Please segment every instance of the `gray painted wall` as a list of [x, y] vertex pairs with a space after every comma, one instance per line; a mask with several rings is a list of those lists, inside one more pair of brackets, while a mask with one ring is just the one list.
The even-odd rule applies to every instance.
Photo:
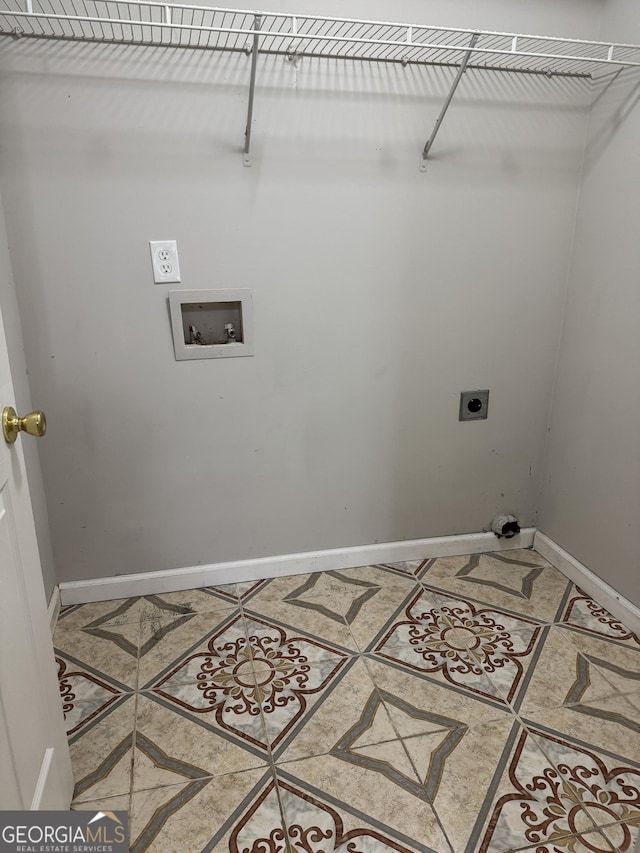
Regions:
[[[482, 530], [499, 509], [515, 512], [525, 525], [534, 522], [584, 139], [588, 86], [578, 81], [489, 73], [467, 74], [437, 143], [429, 175], [418, 174], [418, 157], [452, 78], [451, 70], [274, 59], [261, 61], [255, 128], [255, 166], [243, 170], [240, 155], [246, 107], [248, 58], [102, 46], [12, 43], [0, 44], [0, 173], [34, 395], [50, 416], [50, 432], [41, 452], [59, 581], [366, 543]], [[152, 284], [148, 239], [178, 239], [184, 288], [252, 287], [254, 295], [256, 357], [179, 363], [174, 361], [164, 286]], [[594, 37], [601, 4], [572, 0], [530, 4], [451, 2], [406, 2], [350, 3], [349, 14]], [[458, 391], [486, 387], [492, 391], [488, 422], [458, 424]]]
[[[25, 414], [33, 409], [23, 343], [21, 323], [6, 233], [4, 209], [0, 197], [0, 302], [2, 306], [2, 317], [10, 358], [10, 364], [17, 410], [21, 414]], [[34, 439], [22, 435], [23, 448], [36, 529], [46, 597], [49, 599], [56, 583], [55, 570], [48, 519], [47, 508], [38, 452], [38, 445]], [[0, 411], [8, 401], [0, 401]]]
[[[640, 442], [639, 438], [640, 400], [637, 390], [640, 355], [640, 174], [639, 161], [640, 119], [640, 74], [627, 70], [604, 90], [592, 110], [559, 361], [538, 527], [633, 602], [640, 605]], [[640, 40], [640, 11], [636, 0], [617, 0], [606, 4], [601, 37], [636, 43]]]

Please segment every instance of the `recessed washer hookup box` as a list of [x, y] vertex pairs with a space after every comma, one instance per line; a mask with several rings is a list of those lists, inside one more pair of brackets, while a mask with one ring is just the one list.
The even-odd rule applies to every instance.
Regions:
[[169, 292], [169, 303], [175, 355], [176, 360], [182, 360], [248, 356], [253, 356], [253, 337], [252, 294], [250, 289], [218, 289], [214, 290], [177, 290]]

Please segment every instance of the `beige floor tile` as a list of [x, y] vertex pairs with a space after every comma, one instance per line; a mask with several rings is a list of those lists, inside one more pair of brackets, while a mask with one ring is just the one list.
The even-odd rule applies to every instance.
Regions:
[[249, 581], [235, 582], [206, 588], [207, 592], [228, 603], [236, 604], [245, 600], [262, 588], [269, 584], [270, 580], [259, 580], [257, 581]]
[[56, 627], [56, 631], [69, 630], [77, 630], [89, 626], [103, 627], [120, 625], [130, 622], [140, 622], [140, 600], [137, 596], [129, 598], [75, 605], [62, 608]]
[[[435, 810], [452, 845], [454, 853], [462, 853], [467, 849], [473, 834], [477, 817], [487, 796], [516, 720], [511, 717], [468, 728], [449, 741], [441, 734], [421, 739], [426, 742], [426, 748], [416, 739], [416, 749], [412, 748], [414, 738], [405, 741], [412, 755], [417, 755], [416, 763]], [[524, 828], [518, 827], [509, 838], [511, 842]], [[457, 732], [445, 729], [444, 733], [450, 738]]]
[[136, 726], [136, 745], [133, 772], [133, 791], [178, 784], [184, 781], [216, 775], [222, 775], [254, 768], [267, 768], [266, 756], [261, 757], [231, 741], [223, 728], [210, 725], [202, 726], [202, 722], [209, 722], [200, 715], [185, 715], [176, 707], [170, 709], [149, 698], [144, 694], [140, 694], [137, 711]]
[[[538, 843], [520, 849], [517, 853], [556, 853], [560, 851], [568, 853], [617, 853], [602, 832], [584, 832], [580, 835], [561, 836], [548, 843]], [[499, 851], [499, 853], [505, 853], [505, 851]], [[506, 853], [512, 853], [512, 851], [506, 851]]]
[[120, 705], [94, 725], [85, 729], [80, 736], [70, 744], [70, 750], [75, 782], [74, 801], [96, 800], [124, 794], [130, 791], [131, 781], [136, 695], [131, 695]]
[[[269, 752], [261, 707], [266, 695], [257, 682], [254, 670], [254, 648], [248, 640], [244, 618], [239, 614], [219, 626], [174, 660], [151, 681], [147, 693], [166, 705], [216, 734], [226, 734], [241, 746], [245, 744], [265, 754]], [[280, 628], [274, 634], [280, 636]], [[273, 679], [273, 689], [277, 685]]]
[[414, 591], [416, 592], [421, 588], [409, 582], [405, 585], [382, 589], [379, 594], [366, 603], [350, 625], [351, 630], [360, 650], [364, 652], [371, 647], [376, 638], [384, 629], [387, 624], [399, 614], [398, 618], [402, 618], [402, 607]]
[[260, 601], [275, 600], [282, 601], [290, 594], [306, 584], [311, 583], [312, 579], [319, 580], [324, 573], [304, 573], [306, 574], [285, 575], [269, 579], [256, 585], [240, 584], [236, 585], [236, 593], [247, 597], [251, 595], [251, 602], [258, 597]]
[[284, 833], [278, 802], [273, 786], [272, 774], [257, 770], [249, 770], [244, 772], [189, 782], [182, 785], [157, 788], [134, 793], [132, 799], [131, 835], [133, 842], [130, 853], [200, 853], [205, 847], [213, 852], [243, 853], [252, 849], [269, 849], [268, 845], [260, 846], [259, 839], [277, 836], [282, 841]]
[[170, 668], [173, 661], [181, 659], [190, 648], [195, 647], [205, 651], [210, 640], [233, 624], [237, 626], [239, 635], [244, 633], [242, 618], [238, 610], [227, 610], [166, 619], [158, 621], [142, 621], [140, 641], [141, 650], [139, 670], [139, 685], [141, 689], [147, 686], [153, 679], [157, 679], [161, 673]]
[[58, 653], [56, 659], [59, 689], [63, 707], [67, 736], [75, 739], [83, 729], [91, 725], [100, 717], [107, 713], [122, 702], [131, 689], [108, 678], [103, 674], [98, 674], [85, 665], [80, 665]]
[[[521, 704], [520, 711], [523, 715], [531, 714], [538, 709], [561, 707], [569, 700], [573, 690], [575, 694], [573, 701], [578, 698], [579, 691], [574, 690], [578, 676], [578, 669], [580, 665], [579, 651], [571, 641], [570, 633], [564, 629], [552, 627], [547, 635]], [[613, 691], [611, 684], [601, 675], [598, 668], [594, 667], [593, 673], [589, 677], [589, 691], [592, 698], [610, 695]]]
[[429, 559], [423, 559], [421, 560], [416, 560], [397, 562], [393, 562], [380, 564], [381, 567], [386, 568], [391, 568], [413, 577], [419, 578], [425, 571], [432, 561]]
[[419, 783], [416, 792], [432, 803], [455, 852], [464, 850], [472, 832], [476, 817], [485, 798], [515, 719], [512, 713], [448, 688], [402, 672], [391, 666], [370, 660], [366, 662], [374, 681], [380, 691], [394, 730], [403, 740]]
[[632, 643], [620, 643], [602, 638], [576, 630], [567, 629], [567, 636], [572, 644], [582, 655], [590, 660], [592, 664], [598, 667], [603, 678], [607, 680], [618, 693], [636, 693], [640, 688], [640, 648]]
[[[148, 658], [151, 664], [160, 658], [160, 652], [165, 651], [165, 667], [153, 681], [154, 686], [159, 683], [172, 685], [197, 681], [204, 683], [210, 681], [213, 673], [222, 667], [230, 677], [231, 672], [237, 674], [239, 683], [248, 679], [254, 685], [251, 647], [247, 639], [246, 621], [239, 610], [234, 610], [229, 618], [225, 616], [222, 621], [211, 619], [211, 613], [193, 617], [193, 623], [178, 627], [176, 638], [168, 634], [158, 642], [158, 648], [151, 649]], [[174, 658], [174, 651], [179, 652]]]
[[570, 596], [558, 622], [574, 627], [603, 638], [610, 639], [629, 645], [634, 648], [640, 648], [640, 638], [624, 625], [609, 612], [576, 586], [572, 584]]
[[634, 853], [638, 839], [640, 836], [640, 822], [637, 818], [632, 821], [606, 825], [602, 829], [602, 834], [606, 836], [607, 840], [618, 853]]
[[416, 583], [416, 578], [408, 572], [400, 572], [386, 569], [383, 565], [378, 566], [370, 565], [360, 567], [278, 577], [267, 582], [260, 589], [260, 600], [274, 599], [283, 600], [290, 598], [300, 601], [310, 601], [324, 599], [326, 603], [340, 604], [345, 613], [351, 608], [357, 609], [360, 600], [365, 600], [379, 588], [389, 588], [398, 585], [404, 588]]
[[577, 704], [596, 707], [601, 700], [615, 694], [637, 692], [640, 685], [640, 674], [636, 674], [635, 667], [640, 665], [640, 656], [636, 650], [598, 638], [589, 634], [584, 634], [561, 627], [551, 627], [520, 707], [522, 715], [530, 715], [538, 709], [557, 708]]
[[531, 669], [534, 668], [544, 640], [544, 629], [540, 627], [528, 628], [510, 631], [508, 640], [503, 648], [507, 662], [497, 662], [496, 668], [491, 668], [487, 673], [498, 696], [507, 704], [515, 706], [526, 685]]
[[194, 589], [183, 591], [173, 592], [78, 605], [63, 609], [56, 627], [57, 631], [87, 628], [105, 628], [123, 625], [127, 623], [153, 620], [157, 621], [202, 612], [230, 610], [237, 606], [237, 596], [233, 595], [226, 599], [202, 590]]
[[140, 622], [129, 622], [104, 628], [73, 630], [56, 630], [54, 638], [55, 649], [65, 659], [73, 659], [77, 668], [87, 667], [114, 680], [131, 689], [135, 689], [137, 682], [138, 656], [140, 629]]
[[[375, 811], [368, 817], [362, 813], [362, 809], [353, 810], [344, 802], [338, 803], [325, 797], [322, 792], [310, 790], [298, 779], [287, 778], [279, 772], [279, 792], [289, 842], [292, 850], [356, 850], [380, 853], [406, 853], [427, 847], [439, 853], [447, 853], [450, 848], [435, 819], [432, 811], [425, 803], [418, 803], [409, 823], [398, 829], [395, 811], [398, 802], [378, 800]], [[364, 807], [373, 805], [370, 795]]]
[[130, 798], [130, 794], [124, 794], [99, 800], [73, 801], [71, 805], [71, 810], [86, 811], [122, 811], [129, 812]]
[[631, 853], [640, 825], [640, 646], [637, 639], [535, 553], [527, 550], [333, 571], [73, 607], [63, 612], [56, 633], [60, 682], [77, 785], [73, 809], [130, 810], [132, 851], [242, 853], [261, 850], [344, 851], [351, 845], [365, 853], [417, 853], [427, 848], [439, 853]]
[[[551, 759], [541, 747], [541, 739], [525, 729], [516, 728], [496, 768], [496, 786], [484, 804], [472, 836], [475, 850], [496, 853], [530, 847], [535, 844], [535, 849], [555, 851], [564, 849], [562, 839], [573, 835], [593, 832], [598, 828], [580, 805], [579, 793], [584, 793], [584, 784], [564, 784]], [[587, 851], [583, 843], [582, 850]]]
[[630, 693], [626, 693], [624, 694], [626, 701], [630, 703], [636, 710], [636, 711], [640, 712], [640, 689], [639, 689]]
[[546, 622], [553, 621], [568, 585], [568, 579], [533, 550], [514, 550], [500, 553], [442, 558], [438, 559], [422, 577], [424, 583], [501, 608]]
[[420, 583], [413, 574], [390, 571], [383, 564], [379, 564], [341, 570], [333, 573], [351, 581], [376, 585], [383, 589], [399, 588], [409, 594], [414, 587]]
[[533, 715], [521, 712], [525, 721], [561, 732], [569, 733], [574, 737], [599, 749], [604, 749], [619, 755], [640, 756], [640, 709], [628, 701], [626, 697], [619, 694], [602, 698], [589, 698], [588, 692], [582, 703], [536, 711]]
[[[307, 722], [296, 736], [284, 750], [278, 753], [276, 759], [277, 763], [290, 761], [331, 752], [346, 733], [359, 722], [371, 696], [378, 695], [363, 660], [357, 660], [343, 675], [339, 676], [326, 692], [317, 708], [311, 706]], [[385, 707], [380, 703], [379, 713], [365, 725], [359, 739], [360, 746], [366, 746], [397, 738]]]
[[241, 746], [247, 745], [265, 755], [269, 753], [269, 743], [259, 702], [254, 687], [247, 687], [246, 682], [241, 690], [231, 693], [225, 688], [221, 689], [217, 684], [203, 686], [195, 682], [190, 682], [170, 686], [161, 684], [146, 693], [205, 728], [215, 733], [225, 734]]
[[367, 669], [373, 681], [382, 694], [399, 737], [407, 737], [424, 731], [423, 719], [425, 713], [453, 719], [461, 725], [477, 726], [493, 720], [511, 719], [512, 714], [510, 710], [472, 695], [404, 671], [390, 664], [379, 661], [372, 657], [366, 657]]
[[304, 724], [305, 718], [331, 688], [350, 659], [349, 653], [342, 652], [318, 639], [298, 634], [247, 614], [246, 625], [249, 640], [256, 683], [256, 697], [259, 701], [270, 749], [275, 749]]
[[363, 649], [393, 612], [418, 584], [414, 578], [373, 566], [277, 579], [249, 601], [248, 609], [302, 627], [311, 633], [348, 647]]
[[231, 612], [236, 606], [236, 601], [226, 601], [217, 596], [210, 594], [203, 590], [196, 589], [145, 596], [140, 599], [139, 609], [141, 621], [162, 620], [166, 618], [197, 613], [218, 612], [222, 611]]
[[244, 606], [244, 611], [247, 617], [258, 616], [267, 620], [273, 620], [284, 624], [292, 631], [311, 635], [316, 638], [349, 650], [357, 651], [357, 645], [348, 625], [339, 612], [332, 610], [326, 605], [326, 600], [321, 600], [319, 608], [302, 606], [294, 600], [289, 601], [274, 597], [263, 598], [261, 591]]
[[152, 692], [185, 714], [198, 716], [209, 725], [219, 727], [262, 750], [274, 749], [302, 721], [309, 708], [318, 700], [349, 659], [349, 655], [319, 640], [280, 627], [260, 618], [248, 615], [227, 624], [216, 634], [175, 661], [167, 672], [153, 681]]
[[593, 747], [572, 740], [573, 732], [566, 735], [528, 726], [532, 737], [547, 757], [549, 768], [545, 778], [547, 790], [559, 792], [566, 814], [564, 819], [577, 829], [584, 830], [590, 826], [607, 834], [607, 827], [620, 822], [628, 826], [640, 827], [640, 765], [637, 760], [637, 754], [631, 759], [615, 757], [601, 750], [600, 745]]
[[479, 697], [492, 699], [508, 707], [514, 699], [523, 682], [526, 671], [534, 658], [534, 654], [542, 629], [538, 623], [437, 590], [426, 587], [412, 598], [371, 648], [373, 656], [391, 662], [436, 681], [454, 686]]
[[[378, 822], [385, 825], [388, 833], [412, 838], [435, 851], [447, 851], [449, 846], [431, 806], [412, 789], [410, 783], [418, 781], [409, 766], [405, 767], [406, 753], [396, 751], [394, 742], [388, 742], [378, 753], [374, 750], [368, 766], [341, 759], [332, 754], [313, 757], [277, 766], [278, 779], [295, 790], [290, 804], [286, 797], [283, 805], [290, 836], [294, 825], [302, 826], [303, 831], [318, 823], [311, 820], [304, 804], [309, 794], [319, 802], [339, 802], [343, 805], [333, 808], [339, 815], [357, 812], [367, 815], [370, 823]], [[383, 772], [390, 764], [396, 773]]]

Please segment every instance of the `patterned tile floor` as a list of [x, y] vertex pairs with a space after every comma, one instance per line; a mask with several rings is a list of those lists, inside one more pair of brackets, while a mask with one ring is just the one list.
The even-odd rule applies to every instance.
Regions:
[[131, 850], [185, 853], [228, 850], [232, 853], [414, 853], [502, 853], [519, 850], [606, 853], [632, 851], [640, 826], [640, 640], [533, 551], [511, 552], [383, 565], [64, 608], [55, 635], [60, 683], [76, 781], [74, 808], [130, 811]]

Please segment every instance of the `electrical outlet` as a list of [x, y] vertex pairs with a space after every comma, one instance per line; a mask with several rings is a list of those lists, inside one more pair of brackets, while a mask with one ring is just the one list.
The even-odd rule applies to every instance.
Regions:
[[461, 392], [460, 397], [459, 420], [463, 421], [487, 419], [488, 413], [489, 390], [479, 390]]
[[150, 241], [150, 246], [154, 278], [154, 283], [175, 283], [181, 281], [178, 254], [176, 241]]

